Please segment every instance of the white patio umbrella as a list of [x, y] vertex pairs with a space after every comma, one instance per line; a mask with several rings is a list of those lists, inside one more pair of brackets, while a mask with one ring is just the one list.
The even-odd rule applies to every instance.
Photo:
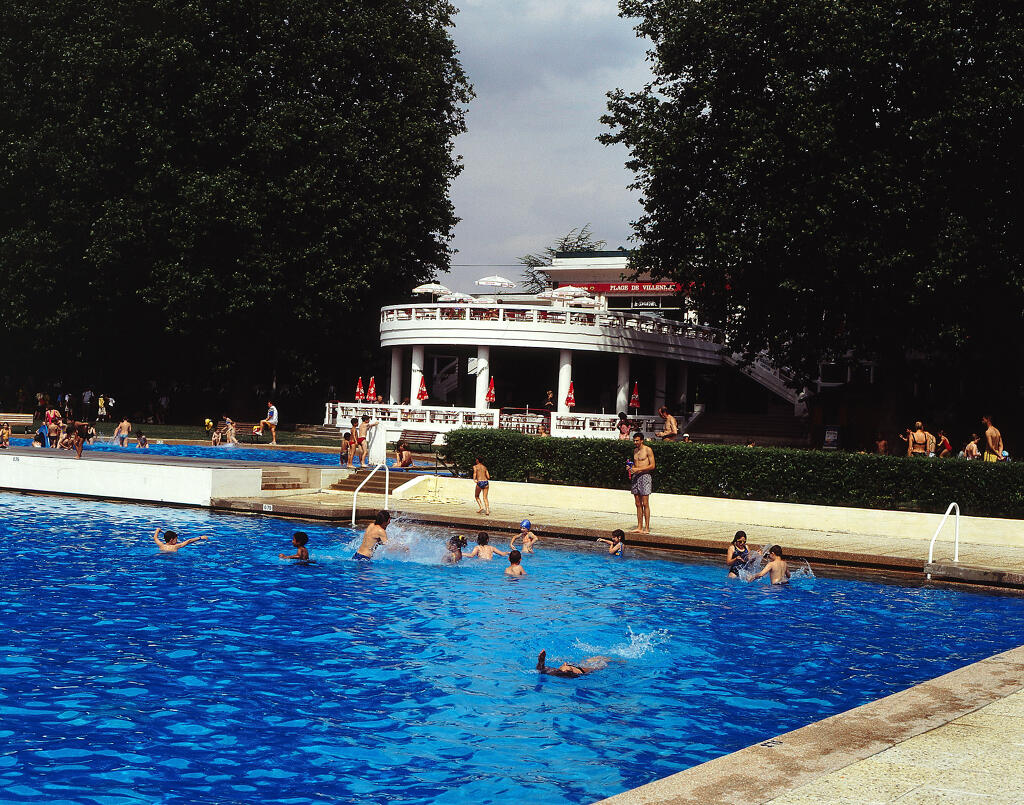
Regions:
[[560, 299], [562, 297], [559, 297], [554, 289], [548, 289], [537, 294], [535, 297], [539, 299], [550, 300]]
[[567, 300], [568, 305], [578, 307], [585, 307], [594, 308], [600, 306], [600, 302], [594, 298], [588, 297], [578, 297]]
[[590, 297], [590, 293], [584, 289], [576, 286], [569, 285], [560, 287], [552, 291], [553, 298], [566, 299], [573, 299], [585, 297]]
[[466, 303], [474, 301], [474, 297], [468, 294], [460, 292], [450, 292], [438, 297], [438, 301], [441, 302]]
[[412, 291], [413, 294], [430, 294], [432, 298], [440, 294], [446, 294], [451, 293], [451, 290], [440, 283], [432, 282], [430, 283], [426, 283], [416, 287]]
[[492, 275], [476, 280], [476, 284], [482, 286], [501, 288], [512, 288], [516, 287], [516, 283], [506, 278], [496, 275]]

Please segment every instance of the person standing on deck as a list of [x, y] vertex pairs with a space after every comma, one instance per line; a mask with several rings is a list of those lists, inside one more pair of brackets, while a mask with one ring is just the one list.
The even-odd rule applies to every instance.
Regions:
[[632, 494], [634, 495], [638, 521], [637, 527], [629, 533], [650, 533], [650, 514], [649, 497], [652, 492], [652, 473], [655, 467], [655, 460], [652, 449], [644, 443], [644, 437], [642, 432], [637, 431], [633, 434], [634, 448], [634, 458], [628, 469]]
[[991, 417], [986, 415], [982, 417], [982, 422], [986, 427], [984, 436], [985, 440], [984, 462], [994, 462], [1001, 461], [1003, 457], [1004, 446], [1000, 431], [993, 425]]
[[262, 434], [263, 427], [269, 427], [271, 432], [271, 445], [277, 445], [276, 438], [276, 429], [279, 420], [278, 411], [272, 401], [267, 401], [268, 410], [264, 419], [259, 422], [257, 433]]

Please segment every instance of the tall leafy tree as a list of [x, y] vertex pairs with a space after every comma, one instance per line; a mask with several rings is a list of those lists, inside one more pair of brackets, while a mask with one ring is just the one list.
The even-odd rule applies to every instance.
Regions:
[[377, 3], [282, 0], [275, 2], [159, 0], [142, 5], [121, 0], [30, 2], [11, 0], [0, 8], [0, 273], [0, 324], [21, 368], [48, 366], [66, 379], [101, 376], [104, 366], [166, 380], [198, 379], [245, 387], [303, 383], [335, 373], [343, 358], [362, 358], [376, 343], [378, 306], [448, 267], [455, 216], [448, 189], [461, 167], [452, 150], [454, 137], [464, 130], [464, 109], [472, 94], [449, 33], [455, 8], [442, 0], [383, 0]]
[[574, 228], [553, 244], [536, 253], [532, 253], [518, 258], [519, 263], [525, 267], [521, 275], [521, 284], [528, 292], [539, 293], [551, 287], [552, 283], [544, 272], [543, 267], [551, 265], [554, 258], [558, 253], [591, 251], [603, 249], [607, 241], [595, 239], [589, 223], [580, 228]]
[[650, 39], [654, 80], [640, 92], [610, 92], [605, 143], [625, 143], [645, 210], [634, 226], [640, 246], [633, 258], [638, 268], [692, 285], [705, 317], [724, 323], [733, 346], [753, 353], [767, 348], [779, 362], [815, 378], [819, 359], [873, 358], [900, 371], [922, 355], [951, 391], [959, 378], [985, 397], [1016, 389], [1022, 363], [1024, 290], [1022, 205], [1024, 9], [953, 0], [851, 4], [822, 0], [727, 2], [720, 0], [620, 0], [622, 15], [638, 18], [637, 33]]

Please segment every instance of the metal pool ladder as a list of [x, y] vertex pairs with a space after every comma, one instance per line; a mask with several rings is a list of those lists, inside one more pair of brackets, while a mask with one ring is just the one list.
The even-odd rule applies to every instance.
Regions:
[[383, 468], [385, 472], [385, 500], [384, 505], [385, 511], [388, 507], [390, 483], [390, 473], [385, 459], [385, 462], [380, 463], [373, 468], [367, 476], [357, 487], [353, 492], [351, 526], [354, 527], [356, 523], [356, 502], [358, 493], [362, 488], [379, 469]]
[[[949, 517], [951, 512], [955, 512], [954, 527], [954, 562], [959, 562], [959, 542], [960, 520], [960, 510], [957, 502], [952, 502], [948, 507], [933, 536], [929, 547], [928, 564], [931, 565], [933, 561], [934, 544], [946, 521]], [[929, 573], [926, 578], [931, 579], [931, 574]]]

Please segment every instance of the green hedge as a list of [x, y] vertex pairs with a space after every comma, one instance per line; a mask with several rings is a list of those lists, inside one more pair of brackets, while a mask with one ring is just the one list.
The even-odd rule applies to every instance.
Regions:
[[[1024, 519], [1024, 464], [1008, 463], [990, 464], [951, 459], [923, 459], [777, 448], [757, 448], [677, 443], [651, 443], [655, 455], [654, 492], [740, 499], [942, 513], [951, 501], [959, 502], [963, 514]], [[480, 455], [494, 480], [527, 481], [616, 489], [630, 488], [624, 465], [632, 456], [632, 441], [593, 439], [542, 438], [507, 430], [463, 429], [449, 433], [441, 455], [462, 474], [470, 473], [475, 456]]]

